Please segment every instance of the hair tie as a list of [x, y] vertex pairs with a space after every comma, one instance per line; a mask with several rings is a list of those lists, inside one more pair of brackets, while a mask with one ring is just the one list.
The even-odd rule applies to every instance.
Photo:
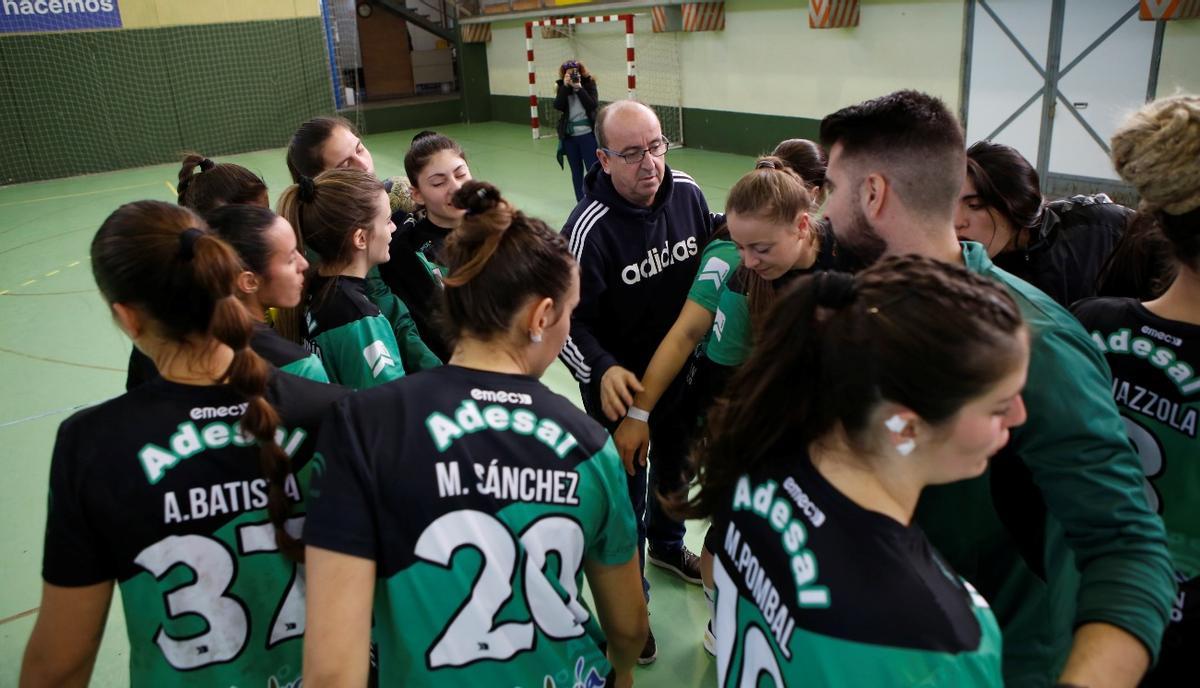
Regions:
[[199, 167], [202, 173], [210, 170], [215, 167], [215, 163], [211, 159], [203, 158], [199, 163]]
[[775, 161], [771, 160], [760, 160], [755, 164], [755, 169], [772, 169], [776, 170], [780, 169], [778, 165]]
[[[488, 194], [487, 187], [481, 186], [473, 193], [482, 201], [486, 201]], [[465, 214], [467, 216], [474, 216], [486, 212], [491, 208], [485, 208], [477, 210], [468, 208]]]
[[179, 236], [180, 247], [179, 248], [179, 258], [186, 262], [191, 260], [194, 256], [194, 249], [196, 241], [205, 234], [202, 230], [193, 227], [185, 230]]
[[857, 283], [853, 275], [849, 273], [833, 271], [819, 272], [816, 278], [816, 301], [819, 306], [834, 309], [839, 309], [853, 302], [857, 295]]
[[300, 176], [297, 183], [298, 187], [298, 198], [303, 202], [311, 202], [315, 197], [316, 187], [312, 178], [305, 176]]

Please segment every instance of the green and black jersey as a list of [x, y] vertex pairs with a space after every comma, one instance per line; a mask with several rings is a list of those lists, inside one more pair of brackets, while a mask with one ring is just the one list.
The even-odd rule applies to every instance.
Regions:
[[[246, 408], [243, 397], [227, 386], [189, 387], [157, 378], [119, 397], [76, 414], [60, 425], [52, 462], [42, 578], [53, 586], [80, 587], [116, 580], [120, 587], [130, 646], [130, 677], [133, 686], [196, 685], [299, 685], [305, 619], [303, 579], [299, 568], [277, 551], [275, 532], [266, 510], [268, 485], [260, 473], [259, 450], [253, 438], [242, 433], [238, 423]], [[284, 489], [293, 506], [287, 529], [299, 537], [303, 525], [312, 454], [321, 415], [347, 390], [272, 371], [266, 396], [280, 413], [279, 443], [293, 464]]]
[[1125, 425], [1112, 398], [1110, 368], [1077, 319], [1042, 292], [995, 266], [980, 243], [962, 242], [966, 268], [1002, 283], [1019, 307], [1031, 334], [1028, 380], [1021, 395], [1028, 410], [1028, 421], [1012, 430], [1010, 442], [990, 461], [987, 471], [977, 478], [926, 488], [918, 505], [917, 520], [944, 558], [988, 599], [1004, 631], [1005, 677], [1010, 686], [1052, 686], [1069, 656], [1075, 627], [1092, 622], [1112, 624], [1135, 636], [1156, 658], [1175, 589], [1164, 524], [1146, 504], [1141, 466], [1126, 436]]
[[723, 688], [749, 685], [964, 688], [1002, 686], [1000, 630], [985, 600], [946, 565], [917, 525], [908, 526], [855, 504], [821, 476], [803, 450], [782, 441], [760, 473], [739, 478], [728, 508], [713, 517], [716, 649], [718, 685]]
[[311, 289], [314, 299], [307, 313], [309, 339], [316, 349], [331, 382], [357, 389], [364, 389], [403, 377], [405, 372], [395, 336], [389, 323], [365, 293], [366, 281], [355, 276], [315, 277]]
[[1170, 647], [1175, 636], [1188, 637], [1192, 644], [1185, 650], [1196, 651], [1200, 637], [1200, 439], [1197, 434], [1200, 410], [1200, 326], [1163, 319], [1132, 298], [1092, 298], [1077, 302], [1072, 308], [1113, 370], [1112, 392], [1130, 438], [1139, 455], [1146, 481], [1144, 488], [1149, 505], [1162, 516], [1167, 533], [1167, 544], [1180, 587], [1171, 616], [1172, 623], [1164, 642], [1164, 660], [1182, 648]]
[[[716, 365], [728, 367], [738, 367], [749, 356], [753, 326], [750, 315], [748, 295], [750, 283], [755, 276], [751, 270], [742, 265], [729, 277], [725, 289], [721, 291], [712, 329], [705, 347], [705, 355]], [[821, 235], [819, 252], [813, 265], [808, 268], [789, 271], [771, 283], [776, 291], [783, 289], [799, 277], [820, 271], [834, 269], [836, 264], [835, 240], [827, 224], [821, 223], [816, 226]]]
[[584, 560], [612, 566], [628, 562], [635, 553], [636, 531], [621, 462], [607, 433], [568, 401], [532, 378], [450, 366], [412, 375], [401, 382], [353, 395], [335, 406], [325, 424], [318, 456], [325, 469], [314, 486], [314, 504], [305, 532], [307, 544], [375, 561], [378, 578], [374, 598], [374, 640], [377, 644], [380, 685], [493, 686], [600, 685], [612, 670], [601, 648], [604, 638], [595, 616], [580, 597]]
[[713, 239], [705, 247], [701, 257], [700, 268], [687, 295], [687, 299], [699, 305], [711, 313], [715, 313], [719, 303], [719, 299], [728, 279], [736, 272], [741, 262], [736, 246], [732, 241], [724, 239]]
[[[288, 340], [266, 323], [256, 323], [251, 337], [250, 346], [263, 359], [280, 370], [308, 379], [319, 382], [330, 382], [319, 358], [316, 354]], [[126, 387], [127, 392], [147, 381], [158, 377], [158, 372], [152, 360], [135, 347], [131, 353], [128, 369]]]
[[426, 217], [412, 216], [398, 227], [391, 240], [389, 261], [378, 266], [380, 278], [408, 307], [420, 336], [434, 353], [443, 360], [449, 360], [451, 349], [436, 322], [435, 311], [441, 295], [443, 277], [447, 270], [440, 262], [440, 253], [445, 240], [451, 230], [436, 225]]

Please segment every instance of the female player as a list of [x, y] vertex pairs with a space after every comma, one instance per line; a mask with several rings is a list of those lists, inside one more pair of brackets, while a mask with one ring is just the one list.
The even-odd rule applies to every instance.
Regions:
[[[303, 306], [306, 331], [300, 334], [317, 348], [329, 380], [358, 390], [397, 379], [405, 375], [404, 360], [390, 323], [367, 296], [366, 277], [371, 268], [388, 260], [390, 237], [395, 230], [383, 185], [373, 175], [356, 169], [338, 169], [322, 173], [315, 179], [301, 178], [300, 182], [285, 189], [278, 201], [280, 214], [298, 230], [305, 246], [316, 254], [318, 261], [310, 272]], [[301, 319], [288, 317], [285, 335], [298, 342], [293, 323]]]
[[[678, 318], [656, 351], [641, 381], [644, 390], [634, 395], [633, 414], [627, 413], [614, 434], [615, 443], [628, 472], [632, 476], [634, 460], [644, 461], [649, 441], [648, 415], [694, 354], [696, 359], [705, 358], [708, 345], [713, 341], [714, 317], [725, 287], [742, 263], [740, 253], [751, 249], [741, 248], [731, 238], [732, 230], [727, 215], [702, 254], [699, 271]], [[808, 230], [802, 234], [799, 228], [802, 214], [811, 218], [819, 203], [820, 186], [824, 179], [824, 163], [819, 146], [805, 139], [790, 139], [780, 143], [774, 151], [782, 165], [799, 176], [759, 171], [768, 168], [775, 171], [779, 166], [772, 158], [765, 158], [732, 189], [725, 209], [737, 208], [743, 211], [733, 222], [745, 240], [748, 223], [755, 218], [742, 218], [748, 213], [765, 220], [777, 220], [772, 226], [784, 241], [773, 241], [766, 260], [800, 265], [798, 270], [812, 267], [802, 247], [816, 240], [812, 220], [805, 220]], [[688, 373], [689, 401], [697, 418], [705, 413], [713, 391], [704, 379], [707, 364], [697, 359]]]
[[561, 167], [564, 155], [570, 164], [574, 194], [577, 202], [582, 199], [584, 174], [597, 162], [596, 151], [600, 147], [593, 132], [599, 101], [596, 81], [581, 61], [570, 59], [559, 66], [559, 77], [556, 83], [556, 95], [553, 105], [560, 113], [557, 126], [557, 132], [559, 140], [558, 161]]
[[43, 569], [44, 587], [37, 622], [24, 657], [22, 686], [87, 685], [116, 582], [120, 587], [130, 645], [131, 685], [287, 685], [298, 681], [304, 625], [303, 588], [295, 561], [302, 553], [299, 538], [319, 417], [346, 390], [274, 372], [249, 346], [255, 322], [234, 292], [243, 267], [234, 250], [206, 229], [203, 221], [188, 209], [154, 200], [124, 205], [106, 219], [90, 246], [94, 277], [120, 328], [158, 364], [161, 376], [117, 398], [75, 414], [60, 426], [52, 462]]
[[458, 143], [444, 135], [433, 134], [415, 139], [405, 157], [405, 169], [412, 186], [413, 199], [418, 203], [420, 211], [400, 226], [394, 239], [392, 260], [379, 268], [384, 283], [408, 306], [421, 337], [439, 358], [447, 361], [451, 353], [451, 345], [436, 324], [435, 311], [440, 298], [443, 269], [440, 252], [448, 234], [463, 223], [463, 211], [453, 205], [452, 200], [456, 192], [472, 178], [465, 155]]
[[1128, 298], [1103, 298], [1083, 300], [1072, 309], [1105, 355], [1112, 370], [1114, 396], [1147, 475], [1146, 496], [1165, 522], [1168, 545], [1180, 588], [1163, 641], [1160, 659], [1142, 686], [1173, 686], [1194, 667], [1194, 655], [1200, 644], [1200, 514], [1197, 509], [1200, 481], [1198, 426], [1200, 422], [1200, 298], [1200, 180], [1195, 169], [1200, 146], [1200, 97], [1179, 96], [1152, 102], [1133, 115], [1112, 138], [1112, 156], [1117, 173], [1136, 188], [1142, 199], [1138, 220], [1159, 232], [1172, 249], [1178, 272], [1163, 295], [1143, 303]]
[[[336, 169], [358, 170], [375, 175], [373, 157], [362, 141], [352, 123], [342, 117], [317, 117], [301, 125], [294, 134], [288, 148], [287, 164], [294, 183], [298, 183], [302, 177], [314, 178], [323, 172]], [[435, 353], [425, 339], [436, 344], [441, 341], [432, 335], [433, 327], [419, 330], [407, 303], [381, 279], [379, 265], [368, 270], [365, 283], [366, 294], [391, 325], [395, 338], [402, 348], [407, 373], [441, 365], [448, 355], [441, 351]], [[394, 224], [401, 227], [417, 209], [409, 183], [405, 177], [391, 177], [381, 181], [387, 194]], [[424, 130], [414, 137], [414, 142], [433, 133]], [[398, 255], [403, 251], [393, 250], [392, 255]]]
[[207, 213], [206, 220], [210, 228], [237, 251], [244, 268], [237, 278], [237, 295], [255, 320], [255, 327], [250, 346], [262, 357], [283, 371], [321, 382], [330, 382], [321, 361], [315, 354], [284, 337], [265, 322], [267, 308], [292, 309], [300, 305], [304, 291], [304, 276], [309, 264], [299, 250], [296, 233], [288, 221], [265, 208], [232, 204]]
[[718, 366], [730, 368], [740, 365], [749, 352], [755, 327], [761, 324], [763, 316], [773, 303], [777, 292], [802, 275], [835, 267], [835, 242], [828, 225], [813, 220], [817, 208], [814, 197], [801, 178], [788, 169], [779, 158], [767, 157], [758, 161], [756, 170], [750, 173], [731, 190], [726, 209], [729, 232], [741, 256], [741, 267], [730, 279], [720, 297], [714, 321], [713, 336], [705, 351], [707, 359]]
[[1019, 152], [1009, 146], [981, 140], [968, 148], [967, 174], [954, 222], [960, 239], [981, 242], [996, 265], [1036, 286], [1064, 307], [1068, 307], [1076, 300], [1097, 294], [1098, 276], [1120, 238], [1132, 213], [1130, 209], [1113, 203], [1103, 194], [1091, 196], [1080, 195], [1048, 203], [1043, 201], [1037, 171]]
[[[305, 661], [305, 686], [363, 685], [368, 671], [367, 645], [374, 623], [380, 685], [630, 685], [632, 667], [644, 642], [648, 622], [635, 550], [636, 529], [619, 460], [603, 428], [537, 380], [562, 349], [578, 297], [579, 275], [565, 240], [543, 223], [512, 208], [490, 184], [469, 181], [455, 197], [468, 216], [446, 241], [445, 310], [457, 337], [450, 364], [356, 396], [336, 409], [323, 428], [331, 435], [320, 451], [327, 463], [317, 508], [307, 522], [309, 621]], [[592, 611], [580, 598], [582, 575], [586, 575], [596, 606]]]
[[[178, 203], [203, 215], [216, 208], [231, 204], [247, 204], [269, 208], [267, 186], [262, 179], [242, 166], [230, 163], [217, 163], [197, 153], [188, 153], [184, 157], [178, 177], [177, 194]], [[127, 391], [158, 375], [152, 361], [136, 348], [132, 347], [128, 367], [126, 386]]]
[[220, 206], [234, 204], [245, 204], [269, 207], [268, 190], [265, 183], [260, 177], [244, 167], [231, 163], [217, 163], [197, 153], [188, 153], [184, 158], [178, 175], [177, 198], [179, 205], [188, 207], [203, 215]]
[[915, 256], [886, 259], [856, 277], [831, 271], [804, 278], [780, 297], [764, 322], [761, 339], [730, 382], [737, 391], [714, 406], [699, 464], [700, 489], [691, 501], [691, 516], [713, 516], [715, 555], [717, 675], [721, 686], [747, 685], [765, 674], [777, 685], [880, 686], [1002, 686], [1000, 632], [987, 604], [951, 571], [911, 519], [923, 486], [977, 477], [1026, 414], [1020, 396], [1028, 365], [1028, 336], [1018, 309], [1002, 287], [958, 267]]

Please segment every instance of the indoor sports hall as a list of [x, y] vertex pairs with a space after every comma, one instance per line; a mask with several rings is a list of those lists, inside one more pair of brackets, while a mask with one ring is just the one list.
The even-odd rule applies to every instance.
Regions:
[[[666, 164], [693, 177], [713, 212], [721, 212], [731, 188], [765, 154], [786, 138], [817, 139], [821, 118], [841, 108], [903, 88], [937, 95], [964, 123], [967, 144], [987, 138], [1013, 146], [1036, 167], [1046, 199], [1101, 192], [1134, 208], [1138, 193], [1113, 172], [1108, 141], [1125, 116], [1152, 99], [1200, 90], [1200, 3], [1193, 0], [685, 0], [221, 0], [0, 0], [0, 453], [0, 686], [17, 686], [23, 653], [38, 616], [50, 462], [58, 426], [74, 413], [124, 393], [131, 343], [116, 325], [93, 280], [89, 243], [109, 212], [132, 200], [176, 201], [180, 158], [188, 151], [247, 168], [266, 181], [271, 205], [292, 182], [284, 159], [290, 135], [301, 122], [320, 115], [340, 115], [357, 126], [380, 178], [404, 176], [404, 157], [416, 133], [431, 129], [460, 143], [474, 178], [493, 182], [513, 205], [558, 230], [576, 206], [570, 168], [563, 164], [553, 104], [560, 63], [574, 59], [588, 64], [604, 103], [630, 97], [652, 106], [670, 143]], [[716, 685], [716, 663], [701, 645], [708, 613], [701, 589], [648, 565], [650, 623], [658, 642], [658, 660], [633, 671], [638, 686]], [[109, 613], [90, 685], [129, 686], [130, 646], [118, 592]], [[579, 388], [563, 362], [555, 362], [542, 382], [582, 407]], [[707, 524], [691, 520], [685, 543], [699, 553]], [[102, 447], [108, 440], [102, 433], [87, 440]]]

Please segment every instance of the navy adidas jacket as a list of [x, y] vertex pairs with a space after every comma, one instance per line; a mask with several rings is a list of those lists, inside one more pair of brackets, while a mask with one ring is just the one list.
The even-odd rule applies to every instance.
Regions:
[[609, 177], [597, 162], [584, 179], [584, 196], [572, 213], [562, 231], [581, 269], [581, 300], [572, 317], [570, 334], [560, 357], [580, 383], [598, 385], [608, 367], [619, 365], [641, 377], [661, 340], [676, 321], [699, 265], [700, 251], [712, 232], [712, 219], [704, 196], [692, 177], [666, 166], [663, 181], [650, 208], [631, 205], [617, 193]]

